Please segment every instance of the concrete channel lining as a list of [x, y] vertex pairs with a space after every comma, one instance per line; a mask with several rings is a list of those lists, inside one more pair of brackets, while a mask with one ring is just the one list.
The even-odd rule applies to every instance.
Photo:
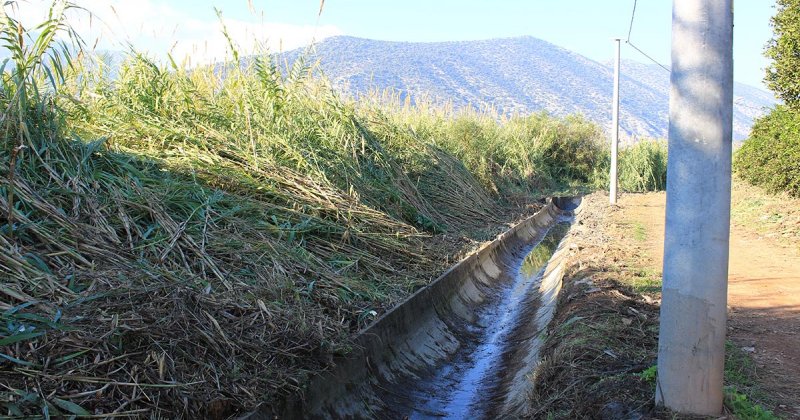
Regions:
[[[543, 270], [539, 287], [540, 294], [538, 304], [532, 312], [528, 324], [528, 330], [536, 333], [526, 335], [525, 339], [521, 340], [514, 350], [514, 354], [509, 357], [511, 366], [506, 369], [507, 380], [508, 386], [504, 393], [502, 404], [496, 411], [499, 417], [510, 418], [528, 418], [533, 414], [529, 412], [531, 408], [528, 398], [534, 384], [533, 378], [541, 361], [540, 354], [544, 341], [542, 333], [546, 332], [556, 311], [559, 297], [568, 260], [574, 247], [573, 237], [574, 233], [571, 229], [560, 243]], [[573, 216], [576, 220], [581, 209], [580, 205], [573, 202], [567, 203], [567, 208], [571, 209]]]
[[[392, 406], [402, 404], [403, 381], [419, 379], [458, 350], [469, 331], [469, 325], [475, 321], [475, 308], [492, 296], [496, 283], [503, 281], [516, 262], [561, 219], [579, 208], [580, 198], [549, 198], [546, 205], [537, 213], [511, 228], [455, 265], [430, 284], [415, 293], [360, 332], [354, 339], [354, 350], [346, 356], [335, 359], [333, 370], [313, 379], [308, 385], [303, 400], [286, 401], [283, 407], [265, 407], [245, 417], [250, 420], [272, 418], [276, 415], [281, 418], [374, 418], [392, 414]], [[521, 343], [525, 354], [518, 357], [524, 364], [510, 380], [509, 392], [499, 411], [520, 413], [523, 409], [521, 399], [525, 386], [520, 384], [537, 363], [539, 342], [538, 335]], [[549, 289], [542, 289], [542, 298], [550, 301], [536, 307], [530, 324], [536, 328], [544, 328], [552, 315], [561, 280], [557, 267], [551, 267], [563, 252], [559, 246], [546, 270], [541, 283]]]

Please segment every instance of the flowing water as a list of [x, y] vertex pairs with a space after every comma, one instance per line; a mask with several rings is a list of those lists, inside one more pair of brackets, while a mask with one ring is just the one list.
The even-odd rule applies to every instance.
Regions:
[[[351, 353], [337, 359], [335, 368], [308, 383], [304, 400], [288, 400], [282, 418], [459, 418], [475, 419], [525, 416], [530, 409], [528, 395], [533, 386], [530, 378], [538, 365], [543, 332], [552, 317], [569, 251], [567, 245], [560, 245], [568, 230], [580, 198], [554, 198], [541, 210], [449, 269], [433, 282], [381, 317], [357, 336]], [[260, 412], [251, 419], [274, 418], [273, 414]]]
[[502, 379], [508, 376], [506, 371], [506, 359], [520, 339], [515, 332], [521, 324], [530, 321], [527, 317], [533, 313], [532, 308], [538, 305], [542, 275], [546, 264], [568, 229], [568, 224], [563, 223], [554, 226], [540, 243], [518, 261], [516, 271], [509, 282], [498, 289], [496, 295], [479, 310], [477, 321], [470, 331], [475, 337], [471, 340], [466, 340], [457, 353], [448, 361], [435, 369], [431, 377], [420, 377], [408, 385], [410, 397], [403, 408], [395, 406], [391, 411], [395, 414], [403, 414], [411, 419], [436, 418], [485, 418], [491, 416], [491, 403], [502, 397]]

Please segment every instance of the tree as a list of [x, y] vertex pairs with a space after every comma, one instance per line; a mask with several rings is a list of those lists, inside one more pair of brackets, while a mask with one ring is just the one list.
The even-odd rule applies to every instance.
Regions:
[[772, 192], [786, 191], [795, 196], [800, 196], [800, 169], [797, 164], [800, 154], [800, 0], [777, 0], [777, 11], [771, 22], [774, 33], [764, 52], [765, 56], [772, 60], [766, 72], [765, 81], [770, 89], [786, 103], [771, 110], [768, 114], [757, 120], [751, 131], [750, 136], [736, 154], [734, 167], [738, 175], [751, 184], [760, 186]]
[[766, 70], [765, 81], [770, 89], [775, 92], [789, 107], [796, 110], [800, 109], [800, 0], [777, 0], [777, 12], [771, 20], [774, 35], [767, 45], [765, 51], [765, 56], [773, 61]]

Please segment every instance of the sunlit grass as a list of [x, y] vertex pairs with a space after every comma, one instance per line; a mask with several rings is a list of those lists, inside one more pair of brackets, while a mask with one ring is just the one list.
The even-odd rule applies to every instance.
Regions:
[[[358, 102], [340, 97], [301, 60], [285, 69], [266, 52], [247, 62], [186, 70], [172, 63], [165, 66], [133, 51], [115, 72], [96, 54], [85, 50], [60, 13], [67, 4], [58, 2], [49, 20], [30, 33], [3, 14], [0, 43], [12, 53], [13, 66], [6, 66], [0, 87], [4, 141], [0, 151], [0, 309], [5, 330], [0, 330], [0, 352], [4, 388], [0, 390], [1, 415], [111, 413], [134, 416], [201, 417], [219, 402], [225, 409], [240, 410], [301, 393], [304, 378], [329, 367], [331, 356], [349, 351], [349, 336], [436, 275], [449, 255], [426, 241], [435, 233], [481, 231], [499, 220], [512, 198], [533, 201], [549, 191], [574, 192], [591, 184], [603, 153], [600, 128], [579, 117], [557, 118], [543, 114], [507, 117], [488, 111], [401, 106], [375, 98]], [[59, 30], [73, 42], [57, 43]]]

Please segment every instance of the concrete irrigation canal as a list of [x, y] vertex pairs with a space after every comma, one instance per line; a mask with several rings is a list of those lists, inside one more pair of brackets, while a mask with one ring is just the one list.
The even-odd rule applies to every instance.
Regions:
[[[530, 378], [538, 364], [542, 333], [552, 317], [561, 285], [566, 249], [562, 239], [568, 232], [574, 211], [581, 199], [550, 199], [543, 209], [460, 262], [427, 287], [422, 289], [369, 326], [356, 338], [355, 349], [348, 357], [338, 361], [333, 371], [318, 378], [310, 384], [304, 401], [290, 402], [279, 418], [490, 418], [523, 416], [527, 409], [527, 395], [533, 384]], [[265, 418], [264, 412], [250, 418]]]

